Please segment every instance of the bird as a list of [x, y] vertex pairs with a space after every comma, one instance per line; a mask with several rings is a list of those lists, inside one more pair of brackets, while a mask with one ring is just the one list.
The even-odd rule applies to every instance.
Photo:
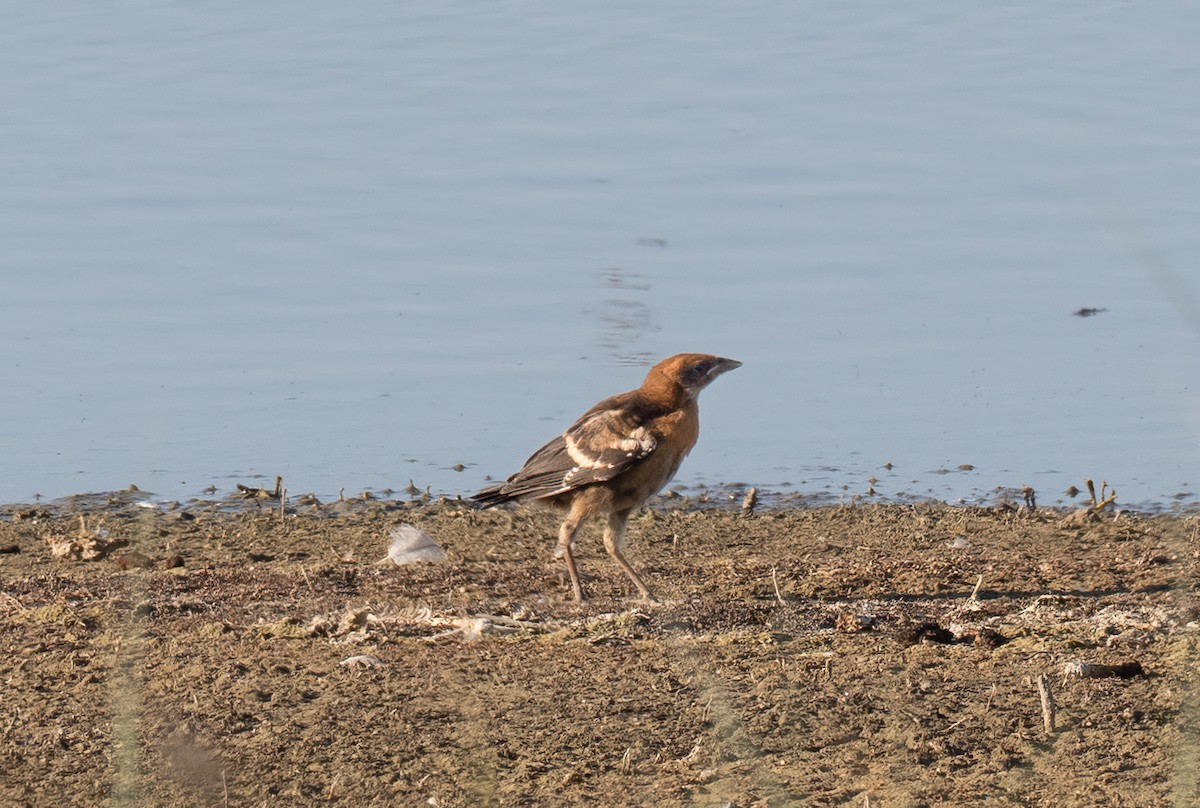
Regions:
[[582, 602], [584, 597], [573, 552], [575, 535], [586, 519], [604, 518], [603, 542], [609, 555], [631, 581], [645, 601], [656, 602], [653, 594], [622, 552], [629, 517], [672, 479], [700, 434], [697, 395], [717, 377], [742, 365], [740, 361], [702, 353], [680, 353], [654, 364], [638, 389], [605, 398], [589, 409], [565, 431], [532, 454], [521, 469], [501, 483], [480, 490], [470, 498], [486, 509], [511, 501], [537, 501], [566, 512], [558, 534], [558, 552], [565, 561], [575, 601]]

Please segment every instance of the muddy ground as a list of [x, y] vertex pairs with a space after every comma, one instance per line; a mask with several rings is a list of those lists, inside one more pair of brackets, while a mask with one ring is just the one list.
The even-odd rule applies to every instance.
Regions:
[[[592, 531], [578, 549], [591, 601], [570, 603], [562, 564], [552, 556], [553, 515], [534, 510], [477, 511], [455, 502], [346, 502], [329, 505], [250, 503], [239, 513], [219, 502], [145, 511], [116, 496], [109, 502], [7, 507], [0, 522], [0, 805], [394, 804], [399, 805], [964, 805], [1188, 805], [1200, 802], [1200, 695], [1192, 690], [1197, 664], [1197, 517], [1187, 515], [1071, 517], [1065, 512], [916, 505], [819, 507], [756, 513], [664, 503], [630, 523], [630, 553], [664, 603], [638, 603]], [[416, 524], [446, 548], [443, 563], [403, 567], [383, 563], [389, 527]], [[1056, 707], [1050, 733], [1036, 683], [1042, 673]], [[1114, 666], [1119, 676], [1085, 677], [1076, 663]]]

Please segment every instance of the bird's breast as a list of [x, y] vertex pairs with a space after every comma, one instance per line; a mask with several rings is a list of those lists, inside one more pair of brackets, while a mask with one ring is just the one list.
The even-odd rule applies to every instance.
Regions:
[[677, 473], [684, 459], [696, 443], [698, 435], [698, 415], [694, 404], [656, 419], [646, 427], [656, 435], [657, 443], [655, 450], [640, 463], [621, 476], [619, 480], [620, 497], [634, 507], [638, 506], [663, 488]]

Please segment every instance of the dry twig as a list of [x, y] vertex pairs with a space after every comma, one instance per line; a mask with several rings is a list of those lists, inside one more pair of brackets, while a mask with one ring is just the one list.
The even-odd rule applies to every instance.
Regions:
[[[1085, 483], [1091, 499], [1091, 509], [1098, 513], [1103, 512], [1105, 508], [1115, 503], [1117, 495], [1115, 489], [1108, 489], [1107, 482], [1102, 480], [1100, 492], [1098, 497], [1095, 489], [1094, 482], [1090, 479], [1086, 479]], [[1109, 494], [1106, 498], [1106, 492]]]
[[779, 585], [776, 568], [773, 566], [771, 571], [775, 594], [777, 601], [780, 605], [785, 605], [786, 601], [782, 595]]
[[983, 580], [983, 574], [981, 574], [977, 577], [977, 581], [970, 595], [968, 600], [972, 602], [977, 602], [979, 593]]
[[1047, 735], [1052, 735], [1055, 731], [1056, 706], [1047, 677], [1043, 674], [1038, 674], [1036, 683], [1040, 698], [1044, 729]]

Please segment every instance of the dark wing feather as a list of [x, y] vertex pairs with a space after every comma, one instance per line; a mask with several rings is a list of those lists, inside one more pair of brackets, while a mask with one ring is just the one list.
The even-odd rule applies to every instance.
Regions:
[[515, 499], [537, 499], [551, 497], [593, 483], [609, 480], [646, 458], [657, 446], [657, 437], [644, 426], [648, 415], [642, 408], [624, 406], [627, 394], [600, 403], [586, 413], [562, 435], [549, 442], [530, 457], [521, 470], [509, 477], [506, 482], [480, 491], [471, 498], [487, 507]]
[[505, 482], [483, 489], [471, 498], [487, 507], [522, 498], [543, 496], [561, 485], [563, 477], [572, 465], [566, 451], [565, 434], [549, 442], [530, 457], [520, 471], [513, 474]]

